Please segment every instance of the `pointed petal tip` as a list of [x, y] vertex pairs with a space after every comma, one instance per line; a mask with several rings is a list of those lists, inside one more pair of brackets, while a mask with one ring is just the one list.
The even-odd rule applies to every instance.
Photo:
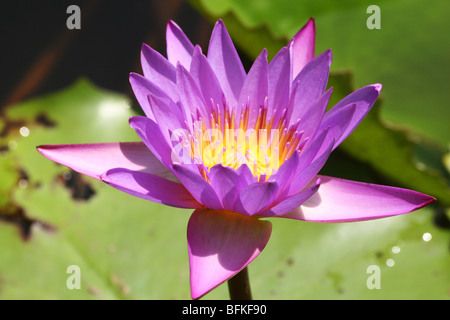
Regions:
[[436, 200], [434, 197], [412, 190], [395, 187], [386, 186], [348, 180], [324, 176], [320, 176], [323, 181], [317, 195], [306, 202], [302, 206], [296, 219], [319, 222], [346, 222], [371, 220], [406, 214], [415, 211], [424, 207]]
[[230, 279], [235, 275], [244, 269], [247, 265], [246, 266], [238, 270], [237, 271], [222, 282], [215, 286], [211, 288], [205, 288], [196, 284], [195, 281], [191, 280], [190, 287], [191, 298], [194, 300], [201, 298], [217, 287]]
[[382, 84], [376, 83], [378, 84], [374, 84], [373, 86], [378, 93], [380, 93], [382, 89]]
[[147, 49], [151, 47], [150, 46], [143, 42], [141, 45], [141, 50]]
[[130, 82], [135, 80], [138, 76], [140, 76], [139, 74], [134, 72], [130, 72], [129, 75], [129, 80]]
[[213, 28], [213, 32], [214, 34], [214, 30], [221, 30], [225, 29], [226, 31], [226, 27], [225, 24], [222, 19], [218, 19], [215, 23]]
[[315, 38], [316, 29], [315, 20], [312, 16], [307, 22], [301, 29], [302, 31], [306, 31], [312, 33], [312, 34]]
[[48, 153], [50, 150], [55, 148], [55, 146], [53, 145], [38, 145], [40, 146], [36, 146], [36, 150], [42, 155], [47, 158], [51, 160], [53, 160], [52, 158]]
[[36, 146], [36, 150], [44, 156], [50, 159], [50, 160], [54, 160], [51, 156], [51, 152], [52, 150], [56, 150], [61, 147], [66, 146], [64, 145], [38, 145], [40, 146]]
[[422, 203], [419, 203], [415, 209], [414, 209], [410, 211], [414, 211], [422, 208], [425, 207], [434, 202], [438, 199], [434, 197], [429, 195], [418, 192], [417, 191], [417, 195], [423, 198]]
[[333, 55], [332, 50], [330, 49], [328, 49], [323, 53], [328, 56], [330, 60], [330, 66], [332, 61]]
[[99, 180], [106, 183], [107, 184], [108, 184], [112, 181], [108, 180], [108, 172], [111, 170], [107, 170], [109, 171], [106, 171], [99, 175]]
[[329, 98], [332, 94], [334, 87], [332, 86], [330, 86], [326, 92], [324, 94], [328, 95]]
[[135, 127], [134, 128], [135, 122], [135, 116], [133, 116], [128, 119], [129, 125], [130, 127], [134, 129]]
[[135, 130], [139, 128], [140, 124], [141, 121], [145, 121], [145, 119], [152, 120], [143, 116], [131, 116], [129, 119], [129, 126]]
[[36, 150], [41, 154], [49, 159], [54, 161], [54, 159], [52, 156], [52, 150], [55, 150], [64, 145], [38, 145], [40, 146], [36, 146]]
[[315, 20], [312, 16], [299, 30], [295, 35], [291, 41], [291, 45], [296, 39], [303, 37], [308, 36], [315, 38], [316, 27], [315, 22]]
[[169, 19], [167, 23], [167, 27], [179, 27], [178, 24], [171, 19]]

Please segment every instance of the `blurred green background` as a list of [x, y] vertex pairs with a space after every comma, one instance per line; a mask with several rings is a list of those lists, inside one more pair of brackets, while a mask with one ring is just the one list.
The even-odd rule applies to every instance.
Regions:
[[[2, 1], [0, 13], [0, 32], [4, 41], [1, 60], [0, 113], [0, 299], [189, 299], [189, 273], [186, 238], [186, 227], [191, 211], [171, 208], [134, 198], [52, 162], [37, 153], [35, 146], [42, 144], [137, 141], [137, 137], [128, 124], [128, 117], [141, 112], [128, 84], [128, 72], [140, 72], [139, 53], [142, 41], [165, 54], [165, 28], [168, 18], [176, 21], [193, 41], [206, 50], [213, 25], [218, 18], [223, 19], [247, 69], [265, 46], [271, 58], [311, 16], [315, 18], [317, 31], [316, 54], [331, 47], [334, 57], [329, 85], [334, 87], [331, 105], [355, 89], [371, 83], [383, 83], [382, 94], [371, 112], [355, 131], [332, 155], [322, 173], [344, 178], [410, 188], [432, 195], [439, 200], [433, 205], [410, 214], [374, 221], [340, 224], [320, 224], [272, 218], [273, 235], [263, 253], [248, 267], [255, 299], [450, 299], [449, 217], [450, 117], [448, 81], [450, 44], [448, 39], [450, 3], [444, 0], [339, 1], [235, 0], [57, 1]], [[68, 30], [66, 9], [72, 3], [81, 8], [81, 30]], [[381, 12], [381, 29], [367, 29], [368, 5], [379, 5]], [[81, 289], [68, 290], [66, 282], [71, 274], [66, 272], [70, 265], [80, 266]], [[367, 270], [372, 264], [380, 267], [381, 289], [368, 289], [366, 282], [370, 275]], [[227, 285], [221, 285], [202, 299], [228, 299]]]

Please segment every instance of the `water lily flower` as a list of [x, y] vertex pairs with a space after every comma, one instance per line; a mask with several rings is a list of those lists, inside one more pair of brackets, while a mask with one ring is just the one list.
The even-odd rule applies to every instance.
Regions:
[[382, 85], [374, 84], [356, 90], [326, 112], [332, 89], [326, 90], [332, 56], [330, 49], [315, 56], [315, 24], [312, 18], [269, 63], [265, 49], [259, 54], [247, 74], [223, 22], [219, 19], [212, 32], [206, 55], [199, 46], [195, 46], [172, 20], [167, 24], [167, 59], [144, 43], [141, 54], [143, 76], [131, 72], [130, 83], [146, 116], [132, 116], [128, 121], [142, 141], [136, 142], [38, 146], [38, 151], [50, 159], [108, 184], [131, 195], [173, 207], [194, 209], [187, 226], [187, 236], [192, 298], [198, 298], [239, 272], [262, 252], [271, 235], [271, 223], [265, 218], [284, 218], [320, 222], [342, 222], [375, 219], [411, 212], [434, 201], [433, 197], [406, 189], [365, 183], [318, 175], [330, 154], [355, 128], [369, 111], [380, 93]]

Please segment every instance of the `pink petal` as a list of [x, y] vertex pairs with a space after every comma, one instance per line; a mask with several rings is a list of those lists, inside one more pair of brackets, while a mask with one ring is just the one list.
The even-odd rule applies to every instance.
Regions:
[[126, 168], [130, 170], [141, 171], [172, 180], [177, 180], [172, 174], [155, 156], [142, 142], [129, 142], [125, 143], [107, 143], [85, 144], [59, 145], [46, 145], [38, 146], [37, 150], [46, 157], [56, 162], [69, 167], [76, 171], [100, 180], [100, 175], [111, 169], [118, 168]]
[[223, 91], [229, 104], [233, 106], [237, 103], [242, 85], [245, 78], [245, 70], [226, 28], [222, 20], [218, 20], [214, 28], [212, 33], [208, 50], [208, 60], [220, 83]]
[[173, 21], [169, 21], [166, 31], [167, 53], [168, 61], [174, 66], [176, 66], [178, 61], [188, 70], [190, 65], [194, 47], [190, 40], [187, 37], [180, 27]]
[[179, 208], [187, 208], [194, 209], [203, 208], [203, 206], [197, 202], [182, 184], [167, 180], [149, 173], [120, 168], [116, 168], [108, 171], [101, 176], [101, 180], [119, 190], [143, 199]]
[[315, 22], [312, 17], [298, 32], [291, 41], [290, 46], [291, 53], [292, 59], [293, 70], [292, 79], [294, 79], [300, 72], [303, 68], [307, 64], [314, 58], [315, 50]]
[[217, 211], [206, 209], [195, 210], [190, 219], [187, 230], [190, 270], [191, 293], [192, 298], [196, 299], [230, 278], [245, 267], [259, 255], [266, 245], [271, 235], [271, 223], [227, 211]]
[[286, 217], [308, 221], [323, 222], [343, 222], [375, 219], [407, 213], [423, 207], [436, 200], [435, 198], [412, 190], [386, 186], [353, 181], [323, 176], [319, 176], [321, 180], [321, 186], [317, 193], [308, 200], [299, 208]]

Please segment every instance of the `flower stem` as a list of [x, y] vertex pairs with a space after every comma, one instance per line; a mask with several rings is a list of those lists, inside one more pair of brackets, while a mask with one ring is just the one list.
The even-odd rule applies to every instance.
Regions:
[[252, 300], [252, 296], [247, 267], [243, 269], [227, 281], [228, 283], [228, 287], [230, 296], [230, 300]]

